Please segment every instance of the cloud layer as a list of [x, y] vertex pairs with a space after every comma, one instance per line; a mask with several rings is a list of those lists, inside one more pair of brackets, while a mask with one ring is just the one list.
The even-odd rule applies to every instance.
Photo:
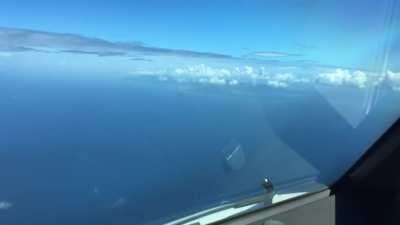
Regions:
[[351, 71], [346, 69], [342, 69], [338, 68], [337, 70], [325, 72], [318, 74], [318, 81], [322, 83], [329, 84], [337, 86], [354, 86], [360, 88], [365, 88], [369, 83], [369, 78], [366, 72], [360, 71], [359, 70], [355, 71]]
[[91, 38], [73, 34], [67, 34], [47, 32], [24, 29], [6, 28], [0, 28], [0, 51], [7, 52], [20, 52], [33, 51], [59, 53], [91, 54], [101, 56], [125, 56], [148, 55], [167, 55], [189, 57], [223, 58], [232, 58], [231, 56], [222, 54], [184, 50], [163, 48], [146, 46], [140, 43], [130, 43], [112, 42], [95, 38]]
[[214, 67], [202, 64], [191, 65], [166, 69], [158, 69], [136, 70], [131, 72], [132, 75], [139, 76], [144, 75], [157, 77], [161, 81], [172, 81], [224, 86], [251, 85], [262, 85], [277, 88], [288, 88], [303, 85], [316, 84], [320, 85], [339, 86], [351, 87], [361, 89], [382, 85], [396, 91], [400, 91], [400, 74], [389, 70], [385, 75], [380, 75], [376, 73], [358, 70], [352, 70], [340, 68], [333, 69], [329, 68], [320, 68], [304, 72], [295, 67], [286, 68], [267, 68], [263, 66], [258, 67], [252, 66], [228, 67]]

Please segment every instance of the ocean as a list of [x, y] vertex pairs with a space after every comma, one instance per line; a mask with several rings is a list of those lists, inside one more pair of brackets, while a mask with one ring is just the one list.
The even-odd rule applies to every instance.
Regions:
[[[252, 86], [218, 86], [171, 82], [161, 82], [153, 78], [116, 76], [100, 78], [87, 76], [83, 78], [63, 76], [1, 75], [0, 81], [0, 201], [9, 205], [0, 209], [0, 224], [15, 225], [123, 225], [156, 224], [181, 217], [210, 207], [240, 199], [263, 190], [261, 184], [264, 178], [269, 178], [278, 188], [304, 178], [310, 178], [323, 185], [330, 185], [338, 179], [398, 117], [400, 113], [399, 94], [391, 91], [382, 91], [371, 112], [365, 115], [361, 95], [367, 91], [343, 87], [320, 87], [316, 88], [302, 87], [288, 89]], [[343, 96], [335, 98], [338, 88]]]

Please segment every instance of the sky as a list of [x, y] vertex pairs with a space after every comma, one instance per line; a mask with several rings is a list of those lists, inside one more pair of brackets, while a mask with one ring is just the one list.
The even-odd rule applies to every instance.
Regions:
[[[31, 61], [23, 67], [40, 71], [57, 70], [48, 66], [69, 63], [69, 68], [84, 71], [91, 71], [102, 70], [117, 71], [117, 66], [122, 71], [142, 71], [149, 67], [160, 69], [199, 65], [226, 67], [256, 65], [277, 66], [276, 62], [290, 63], [297, 67], [306, 64], [324, 65], [344, 69], [359, 69], [376, 72], [381, 71], [385, 61], [390, 68], [385, 67], [384, 70], [400, 71], [400, 67], [394, 58], [399, 55], [400, 40], [396, 26], [397, 19], [391, 19], [389, 15], [398, 16], [398, 0], [355, 0], [351, 1], [315, 0], [293, 0], [289, 1], [275, 0], [265, 1], [261, 0], [213, 1], [179, 0], [163, 1], [157, 0], [81, 1], [74, 0], [64, 1], [39, 0], [37, 1], [3, 0], [0, 12], [0, 56], [7, 57], [9, 61], [1, 63], [3, 71], [21, 68], [21, 62]], [[19, 33], [17, 38], [9, 35], [10, 31]], [[128, 55], [129, 60], [122, 61], [119, 57]], [[69, 38], [80, 42], [78, 47]], [[80, 59], [80, 65], [74, 58]], [[104, 64], [110, 65], [107, 69]]]

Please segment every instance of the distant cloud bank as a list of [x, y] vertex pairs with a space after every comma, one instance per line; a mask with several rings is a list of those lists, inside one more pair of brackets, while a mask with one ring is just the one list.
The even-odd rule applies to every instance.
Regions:
[[365, 71], [344, 69], [340, 68], [332, 69], [321, 68], [307, 72], [297, 73], [296, 68], [291, 68], [293, 71], [280, 71], [276, 68], [271, 70], [264, 67], [245, 66], [237, 67], [213, 67], [202, 64], [165, 69], [144, 69], [131, 71], [131, 75], [140, 76], [144, 75], [158, 77], [160, 81], [167, 81], [186, 82], [202, 84], [206, 84], [224, 86], [234, 86], [242, 84], [263, 85], [275, 88], [287, 88], [301, 84], [315, 84], [335, 86], [344, 86], [362, 89], [379, 85], [384, 85], [396, 91], [400, 91], [400, 73], [389, 71], [383, 75]]

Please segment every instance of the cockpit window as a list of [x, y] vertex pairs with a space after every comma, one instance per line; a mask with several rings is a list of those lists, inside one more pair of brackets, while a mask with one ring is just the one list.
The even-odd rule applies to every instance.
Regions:
[[112, 1], [40, 1], [2, 0], [0, 11], [0, 224], [37, 225], [58, 225], [195, 224], [207, 224], [328, 188], [344, 174], [360, 157], [400, 117], [400, 2], [396, 0], [248, 0], [158, 1], [152, 0]]

